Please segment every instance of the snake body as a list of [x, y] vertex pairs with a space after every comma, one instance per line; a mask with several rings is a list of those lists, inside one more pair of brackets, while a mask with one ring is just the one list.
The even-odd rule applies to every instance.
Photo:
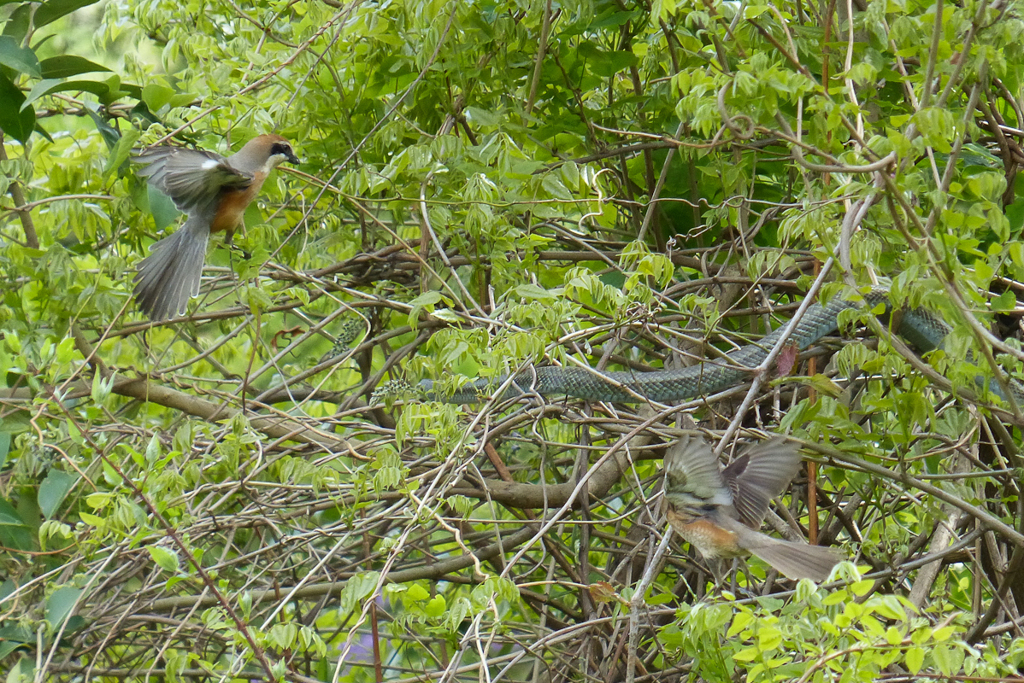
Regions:
[[[499, 398], [503, 400], [525, 395], [566, 396], [595, 401], [634, 403], [650, 400], [658, 402], [688, 400], [712, 394], [742, 383], [751, 370], [763, 362], [785, 331], [785, 324], [764, 337], [760, 342], [729, 351], [722, 360], [704, 361], [691, 367], [644, 372], [628, 371], [599, 371], [576, 367], [542, 366], [518, 372]], [[839, 314], [846, 309], [883, 304], [890, 311], [888, 291], [875, 287], [865, 295], [862, 302], [852, 302], [836, 296], [825, 305], [811, 304], [800, 319], [789, 340], [802, 351], [822, 338], [837, 331]], [[922, 309], [909, 309], [901, 312], [895, 331], [923, 353], [938, 348], [949, 330], [948, 324]], [[453, 403], [473, 403], [486, 399], [509, 380], [507, 375], [492, 379], [479, 379], [464, 386], [449, 397], [434, 391], [434, 382], [424, 379], [419, 387], [431, 399]]]

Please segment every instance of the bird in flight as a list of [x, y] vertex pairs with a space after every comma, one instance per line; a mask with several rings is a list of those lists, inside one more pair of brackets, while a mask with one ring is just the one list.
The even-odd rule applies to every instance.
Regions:
[[282, 162], [300, 163], [288, 141], [280, 135], [266, 134], [252, 139], [235, 154], [226, 157], [207, 151], [167, 146], [151, 147], [132, 159], [143, 166], [138, 173], [157, 189], [172, 199], [177, 208], [187, 214], [187, 220], [176, 232], [154, 244], [149, 255], [137, 265], [134, 296], [140, 308], [153, 320], [160, 320], [184, 313], [189, 299], [198, 295], [209, 235], [215, 232], [226, 232], [228, 243], [236, 229], [243, 226], [243, 213], [257, 195], [269, 173]]
[[834, 549], [773, 538], [757, 531], [767, 511], [769, 502], [787, 487], [797, 472], [801, 458], [796, 447], [780, 437], [750, 447], [723, 470], [709, 445], [701, 439], [687, 436], [669, 448], [664, 459], [667, 517], [671, 526], [707, 559], [745, 557], [754, 554], [791, 579], [808, 578], [819, 582], [827, 579], [833, 566], [845, 558]]

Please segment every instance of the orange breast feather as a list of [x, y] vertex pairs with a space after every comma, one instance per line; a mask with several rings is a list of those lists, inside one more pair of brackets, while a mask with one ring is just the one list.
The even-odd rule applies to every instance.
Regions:
[[251, 185], [242, 190], [227, 190], [222, 193], [219, 206], [210, 226], [211, 232], [227, 231], [232, 232], [241, 225], [244, 213], [250, 203], [254, 200], [268, 174], [260, 172], [256, 174]]
[[711, 520], [703, 517], [681, 516], [674, 510], [669, 509], [667, 517], [672, 526], [682, 537], [693, 545], [707, 558], [744, 556], [750, 553], [739, 547], [736, 533], [720, 526]]

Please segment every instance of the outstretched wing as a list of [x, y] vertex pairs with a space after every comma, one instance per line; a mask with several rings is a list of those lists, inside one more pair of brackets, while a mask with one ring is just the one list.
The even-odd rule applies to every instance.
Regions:
[[732, 502], [729, 490], [725, 487], [718, 461], [709, 445], [700, 438], [686, 436], [668, 449], [664, 458], [665, 480], [665, 497], [668, 502], [678, 508], [710, 505], [715, 506], [728, 506]]
[[133, 161], [142, 165], [138, 172], [140, 176], [146, 178], [152, 185], [172, 199], [178, 209], [188, 214], [209, 209], [222, 189], [244, 189], [253, 183], [253, 175], [242, 172], [231, 166], [224, 157], [214, 153], [191, 149], [163, 146], [146, 149], [133, 157]]
[[799, 469], [801, 459], [797, 446], [780, 437], [751, 446], [725, 469], [722, 476], [732, 494], [733, 504], [741, 522], [751, 528], [759, 528], [772, 498], [782, 493], [788, 486]]

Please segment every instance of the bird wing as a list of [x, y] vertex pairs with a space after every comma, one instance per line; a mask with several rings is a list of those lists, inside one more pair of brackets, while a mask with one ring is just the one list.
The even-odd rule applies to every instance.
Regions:
[[179, 210], [189, 214], [208, 209], [223, 189], [245, 189], [253, 183], [253, 175], [234, 168], [224, 157], [214, 153], [191, 149], [163, 146], [146, 149], [133, 157], [133, 161], [142, 165], [137, 173], [172, 199]]
[[722, 475], [732, 495], [733, 504], [740, 520], [749, 527], [756, 529], [760, 527], [772, 498], [782, 493], [788, 486], [799, 469], [801, 457], [796, 446], [779, 437], [750, 447], [727, 467]]
[[718, 461], [709, 445], [701, 439], [685, 436], [668, 449], [664, 458], [665, 479], [665, 499], [676, 508], [708, 505], [719, 506], [728, 506], [732, 503], [729, 490], [725, 487]]

